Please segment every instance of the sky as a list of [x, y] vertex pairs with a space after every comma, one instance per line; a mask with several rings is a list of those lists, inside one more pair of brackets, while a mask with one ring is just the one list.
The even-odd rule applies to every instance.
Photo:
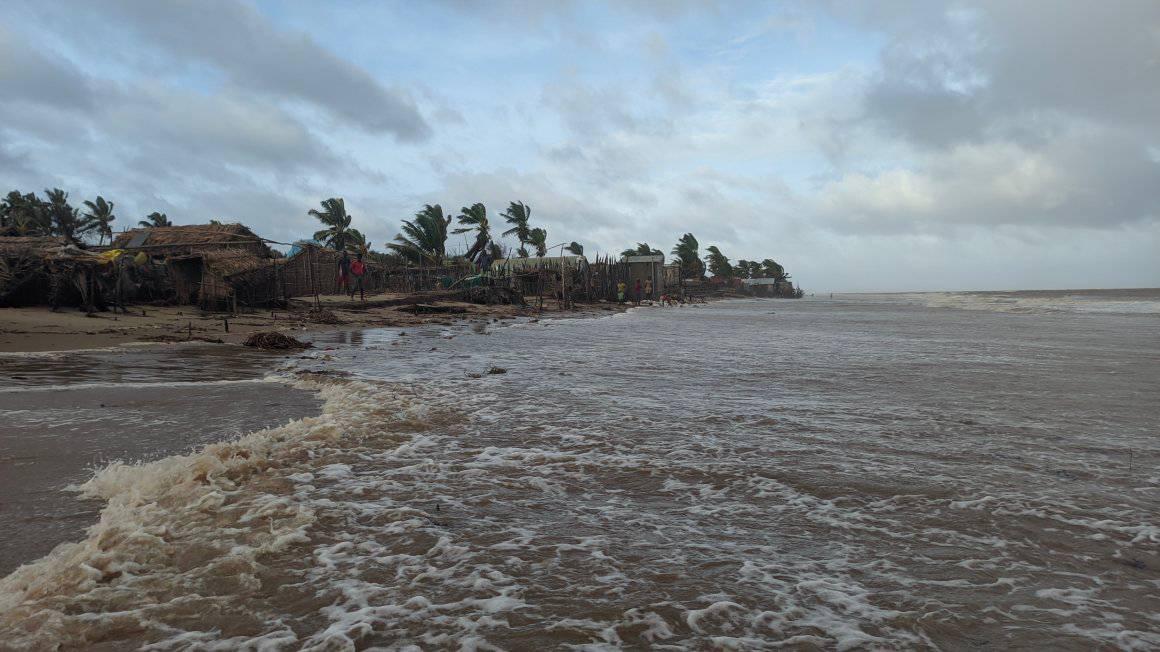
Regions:
[[591, 253], [614, 253], [643, 241], [667, 252], [686, 231], [735, 260], [775, 258], [807, 292], [1160, 287], [1160, 1], [1072, 0], [863, 2], [561, 1], [308, 2], [302, 1], [0, 0], [0, 192], [62, 187], [76, 205], [99, 194], [115, 203], [119, 230], [157, 209], [179, 224], [237, 220], [278, 242], [308, 237], [318, 226], [306, 212], [327, 197], [343, 197], [356, 225], [380, 249], [427, 202], [451, 211], [482, 201], [497, 224], [509, 201], [524, 201], [551, 244], [578, 241]]

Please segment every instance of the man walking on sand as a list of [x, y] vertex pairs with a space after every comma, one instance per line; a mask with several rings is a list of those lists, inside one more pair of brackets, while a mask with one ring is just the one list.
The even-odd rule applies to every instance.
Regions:
[[349, 293], [352, 300], [356, 291], [359, 293], [361, 301], [365, 301], [365, 294], [363, 284], [363, 277], [366, 271], [365, 263], [362, 260], [362, 253], [356, 254], [356, 260], [351, 265], [351, 272], [354, 278], [354, 286]]

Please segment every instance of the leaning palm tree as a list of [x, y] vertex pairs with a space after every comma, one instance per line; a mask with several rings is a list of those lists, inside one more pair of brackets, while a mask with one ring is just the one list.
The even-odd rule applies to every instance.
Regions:
[[47, 200], [45, 207], [50, 221], [52, 233], [65, 238], [70, 241], [76, 242], [80, 236], [92, 228], [92, 225], [88, 225], [82, 221], [79, 211], [71, 206], [68, 202], [68, 193], [58, 188], [45, 189]]
[[700, 277], [702, 268], [699, 255], [699, 244], [695, 237], [690, 233], [685, 233], [674, 247], [671, 253], [679, 259], [682, 275]]
[[636, 248], [630, 248], [621, 252], [621, 257], [659, 255], [664, 254], [661, 250], [652, 248], [648, 243], [638, 242]]
[[469, 207], [462, 207], [458, 220], [461, 227], [451, 232], [457, 234], [466, 233], [472, 231], [476, 232], [475, 240], [466, 253], [465, 258], [469, 260], [474, 260], [482, 252], [486, 250], [491, 241], [490, 228], [485, 206], [481, 203], [477, 203]]
[[102, 197], [98, 195], [95, 201], [85, 200], [84, 204], [88, 210], [83, 214], [84, 222], [99, 234], [99, 245], [103, 245], [106, 237], [112, 242], [113, 234], [111, 224], [115, 220], [114, 209], [114, 202], [108, 202]]
[[437, 204], [426, 206], [416, 214], [414, 220], [404, 220], [401, 229], [402, 233], [396, 235], [394, 243], [389, 243], [388, 247], [413, 263], [429, 262], [437, 266], [442, 264], [446, 254], [446, 241], [448, 234], [447, 228], [453, 218], [444, 215], [441, 206]]
[[351, 228], [346, 231], [349, 246], [356, 252], [364, 255], [364, 257], [369, 253], [372, 243], [368, 242], [364, 234], [359, 230]]
[[732, 278], [734, 269], [729, 260], [720, 250], [716, 245], [707, 246], [707, 253], [706, 260], [708, 264], [709, 270], [714, 276], [726, 279]]
[[579, 256], [584, 256], [584, 246], [573, 240], [570, 244], [565, 247], [565, 250], [574, 255]]
[[156, 211], [146, 216], [146, 218], [138, 222], [139, 226], [144, 228], [163, 227], [173, 226], [165, 213], [157, 212]]
[[541, 228], [532, 228], [529, 233], [528, 244], [532, 245], [535, 249], [538, 257], [544, 257], [547, 253], [547, 244], [546, 246], [547, 233], [545, 229]]
[[344, 198], [329, 198], [320, 202], [322, 210], [312, 209], [308, 210], [308, 214], [318, 219], [326, 228], [316, 232], [312, 238], [338, 251], [344, 251], [350, 238], [352, 216], [346, 212]]
[[772, 278], [781, 281], [787, 278], [784, 267], [772, 259], [765, 259], [760, 263], [762, 274], [767, 278]]
[[519, 257], [528, 257], [528, 252], [525, 246], [530, 240], [531, 229], [529, 223], [531, 208], [522, 202], [511, 202], [509, 207], [503, 214], [506, 222], [513, 227], [503, 232], [503, 236], [515, 235], [520, 244], [518, 251]]

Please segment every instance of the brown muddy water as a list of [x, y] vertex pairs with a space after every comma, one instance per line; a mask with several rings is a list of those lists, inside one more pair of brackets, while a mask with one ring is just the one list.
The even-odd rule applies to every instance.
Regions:
[[[602, 319], [331, 334], [289, 369], [331, 372], [295, 382], [324, 400], [322, 414], [145, 465], [110, 465], [79, 487], [82, 496], [105, 501], [99, 522], [84, 536], [0, 580], [0, 645], [14, 648], [147, 649], [880, 649], [1153, 649], [1160, 646], [1160, 291], [1127, 296], [1074, 293], [857, 296], [813, 301], [734, 301], [683, 309], [645, 308]], [[475, 377], [495, 365], [508, 373]]]

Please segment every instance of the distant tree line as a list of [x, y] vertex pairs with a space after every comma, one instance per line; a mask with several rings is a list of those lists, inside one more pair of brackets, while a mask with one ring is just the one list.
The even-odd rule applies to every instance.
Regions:
[[[69, 194], [59, 188], [45, 189], [43, 200], [35, 194], [12, 190], [0, 202], [0, 235], [29, 236], [52, 236], [61, 237], [78, 244], [95, 238], [99, 246], [107, 240], [111, 243], [113, 238], [112, 225], [116, 218], [114, 211], [115, 204], [98, 195], [94, 200], [84, 200], [81, 208], [72, 206], [69, 201]], [[170, 226], [170, 222], [164, 213], [154, 212], [138, 222], [141, 227]]]
[[[462, 258], [475, 262], [506, 258], [513, 254], [518, 257], [546, 256], [549, 250], [547, 230], [531, 223], [532, 208], [521, 201], [513, 201], [500, 215], [506, 228], [500, 237], [514, 237], [518, 243], [514, 252], [508, 250], [495, 238], [485, 205], [480, 203], [462, 207], [456, 215], [446, 213], [439, 204], [427, 204], [410, 219], [403, 219], [399, 234], [386, 246], [390, 254], [374, 253], [364, 234], [353, 226], [343, 198], [332, 197], [320, 202], [320, 208], [307, 211], [324, 227], [313, 234], [314, 240], [337, 250], [352, 250], [368, 256], [381, 257], [391, 256], [412, 264], [442, 265], [448, 258], [447, 242], [450, 235], [472, 234], [468, 247]], [[76, 243], [95, 240], [99, 246], [112, 241], [115, 204], [100, 196], [83, 202], [80, 208], [70, 205], [68, 193], [58, 188], [44, 190], [44, 198], [12, 189], [0, 202], [0, 235], [59, 236]], [[782, 282], [790, 279], [783, 266], [769, 258], [759, 261], [738, 260], [735, 266], [716, 245], [708, 246], [703, 260], [700, 254], [700, 245], [693, 233], [685, 233], [670, 250], [684, 278], [703, 278], [706, 273], [725, 279], [772, 278]], [[154, 211], [138, 221], [138, 227], [149, 228], [172, 226], [166, 213]], [[636, 247], [623, 250], [621, 256], [659, 255], [664, 253], [646, 242], [637, 242]], [[572, 255], [584, 255], [583, 244], [573, 241], [559, 246]]]

